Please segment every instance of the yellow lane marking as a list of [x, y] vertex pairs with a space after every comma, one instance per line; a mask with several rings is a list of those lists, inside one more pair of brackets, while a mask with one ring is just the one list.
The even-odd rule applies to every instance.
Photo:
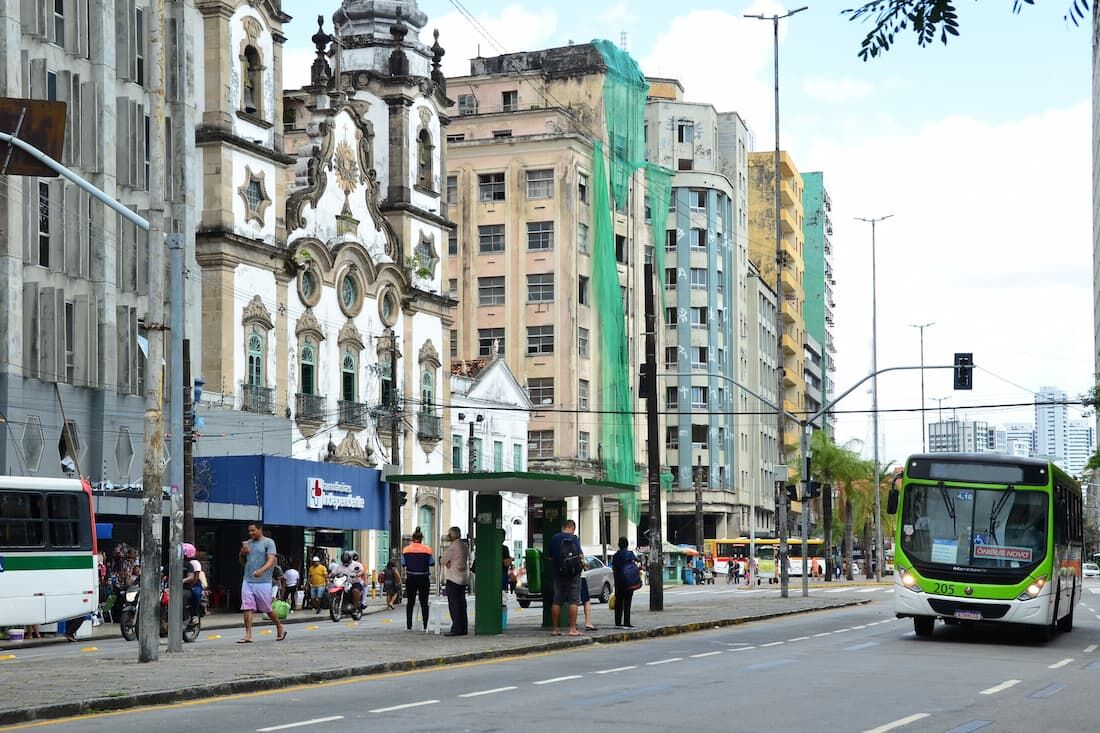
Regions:
[[273, 633], [271, 629], [263, 629], [258, 632], [262, 635], [270, 635]]
[[307, 690], [316, 690], [322, 687], [341, 686], [373, 681], [390, 679], [428, 672], [445, 671], [530, 659], [568, 651], [576, 651], [588, 647], [576, 647], [571, 649], [561, 649], [531, 654], [520, 654], [492, 659], [488, 659], [403, 671], [361, 676], [330, 681], [291, 686], [276, 689], [234, 694], [198, 700], [191, 700], [112, 711], [84, 714], [65, 718], [37, 721], [5, 727], [0, 727], [0, 731], [16, 731], [71, 723], [76, 721], [136, 714], [141, 713], [261, 697]]
[[9, 660], [16, 659], [16, 655], [12, 654], [6, 654], [4, 655], [0, 655], [0, 660]]
[[208, 641], [209, 640], [215, 640], [220, 639], [223, 637], [221, 635], [217, 634], [211, 634], [207, 636]]
[[306, 630], [318, 630], [320, 627], [317, 625], [310, 625], [306, 627]]
[[391, 623], [394, 621], [391, 619], [387, 618], [381, 620], [381, 623]]
[[93, 652], [98, 651], [98, 647], [93, 646], [89, 646], [87, 647], [81, 648], [80, 652]]
[[352, 621], [347, 623], [346, 626], [352, 628], [357, 627], [360, 623], [356, 621]]

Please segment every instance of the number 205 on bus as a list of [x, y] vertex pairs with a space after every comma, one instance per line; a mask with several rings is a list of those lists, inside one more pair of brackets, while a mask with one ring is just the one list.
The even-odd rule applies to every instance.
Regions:
[[95, 611], [98, 604], [97, 550], [91, 488], [86, 482], [78, 480], [0, 476], [0, 626], [21, 626], [25, 624], [46, 624], [88, 615]]
[[894, 480], [886, 510], [897, 515], [895, 545], [895, 610], [898, 617], [912, 617], [916, 636], [931, 637], [937, 617], [950, 624], [985, 622], [1027, 625], [1047, 640], [1057, 631], [1072, 631], [1075, 605], [1082, 599], [1083, 507], [1079, 485], [1055, 464], [1044, 460], [984, 454], [933, 453], [912, 456]]

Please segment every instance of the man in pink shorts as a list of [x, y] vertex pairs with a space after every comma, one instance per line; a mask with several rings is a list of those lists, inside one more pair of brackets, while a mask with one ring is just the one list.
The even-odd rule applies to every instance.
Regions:
[[276, 546], [273, 540], [263, 535], [263, 522], [256, 521], [248, 525], [249, 540], [243, 541], [240, 556], [245, 569], [241, 592], [241, 609], [244, 617], [245, 635], [236, 643], [252, 643], [252, 620], [254, 611], [266, 613], [275, 625], [277, 632], [276, 640], [281, 641], [286, 638], [287, 632], [272, 607], [272, 574], [277, 558]]

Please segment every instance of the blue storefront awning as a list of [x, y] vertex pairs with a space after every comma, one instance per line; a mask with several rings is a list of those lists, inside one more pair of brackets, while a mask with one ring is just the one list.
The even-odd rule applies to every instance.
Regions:
[[385, 529], [388, 521], [389, 503], [388, 484], [383, 481], [379, 470], [346, 465], [261, 455], [196, 458], [196, 481], [201, 476], [208, 492], [208, 501], [261, 506], [264, 522], [277, 525], [348, 530]]

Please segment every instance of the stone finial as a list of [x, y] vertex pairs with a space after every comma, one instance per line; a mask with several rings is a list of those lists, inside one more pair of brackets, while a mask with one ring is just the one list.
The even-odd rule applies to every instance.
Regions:
[[389, 58], [389, 72], [391, 76], [409, 76], [409, 61], [402, 47], [405, 37], [408, 33], [408, 29], [403, 20], [402, 8], [398, 6], [396, 10], [396, 21], [390, 28], [390, 33], [393, 38], [395, 47]]
[[318, 25], [318, 30], [311, 38], [316, 48], [316, 57], [311, 67], [311, 84], [315, 86], [327, 86], [332, 79], [331, 70], [326, 59], [326, 51], [329, 44], [333, 41], [334, 37], [323, 30], [323, 15], [318, 15], [317, 19]]
[[445, 95], [446, 91], [446, 79], [441, 70], [441, 61], [446, 52], [439, 42], [439, 29], [433, 29], [434, 42], [431, 48], [432, 54], [432, 66], [431, 77], [433, 81], [441, 90]]

